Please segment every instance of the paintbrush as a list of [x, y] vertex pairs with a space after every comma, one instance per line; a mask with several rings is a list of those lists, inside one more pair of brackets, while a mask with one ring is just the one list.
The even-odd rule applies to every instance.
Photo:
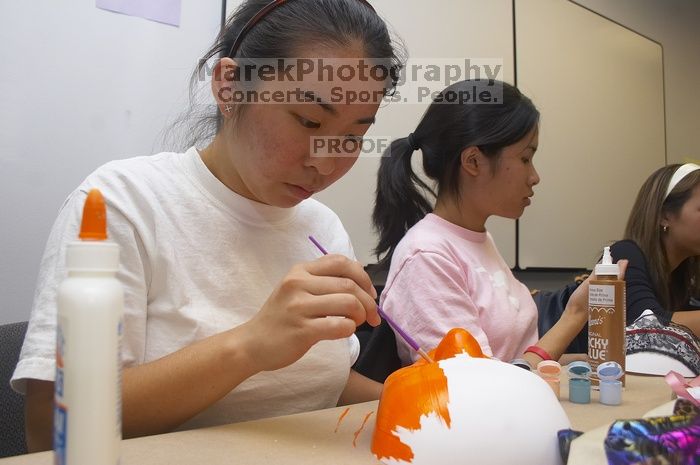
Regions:
[[[392, 320], [382, 309], [378, 304], [377, 306], [378, 314], [383, 319], [405, 340], [407, 344], [411, 347], [424, 359], [429, 363], [434, 363], [431, 357], [420, 347], [416, 341]], [[307, 236], [310, 240], [324, 255], [328, 254], [327, 250], [312, 236]]]

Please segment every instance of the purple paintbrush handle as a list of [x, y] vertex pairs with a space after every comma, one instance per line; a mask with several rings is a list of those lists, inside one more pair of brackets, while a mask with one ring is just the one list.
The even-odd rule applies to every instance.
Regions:
[[313, 244], [325, 255], [329, 254], [328, 253], [324, 247], [312, 236], [308, 236], [308, 237]]
[[385, 319], [390, 326], [401, 335], [401, 336], [415, 351], [419, 351], [420, 348], [416, 341], [410, 336], [402, 329], [384, 312], [380, 306], [377, 306], [378, 312], [381, 318]]

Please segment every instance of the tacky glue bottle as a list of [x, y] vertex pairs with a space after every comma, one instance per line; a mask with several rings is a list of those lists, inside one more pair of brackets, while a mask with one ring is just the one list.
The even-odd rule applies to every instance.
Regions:
[[66, 254], [67, 277], [60, 285], [57, 299], [58, 313], [54, 420], [54, 464], [59, 465], [118, 465], [120, 457], [121, 425], [121, 372], [120, 343], [122, 330], [123, 290], [115, 276], [119, 263], [119, 249], [117, 244], [107, 241], [106, 212], [104, 200], [99, 190], [93, 189], [89, 193], [85, 202], [79, 240], [68, 244]]
[[[592, 384], [598, 387], [599, 381], [596, 370], [601, 363], [613, 361], [619, 363], [624, 374], [626, 349], [625, 341], [626, 303], [626, 293], [625, 282], [619, 278], [620, 274], [619, 265], [613, 264], [609, 246], [605, 247], [602, 262], [595, 266], [595, 278], [589, 281], [588, 348], [588, 358], [592, 369], [591, 378]], [[624, 386], [624, 375], [621, 380]]]

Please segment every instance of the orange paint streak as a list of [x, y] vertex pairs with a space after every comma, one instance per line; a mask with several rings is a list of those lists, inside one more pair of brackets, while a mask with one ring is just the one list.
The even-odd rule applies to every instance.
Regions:
[[449, 429], [451, 421], [448, 409], [449, 396], [446, 376], [437, 362], [453, 357], [457, 354], [465, 352], [473, 357], [486, 358], [474, 337], [464, 329], [456, 328], [448, 332], [436, 349], [429, 353], [436, 362], [431, 364], [422, 359], [410, 366], [400, 369], [389, 376], [385, 382], [379, 408], [371, 451], [380, 459], [386, 457], [411, 462], [414, 455], [409, 446], [400, 441], [396, 431], [399, 426], [411, 430], [419, 430], [421, 416], [437, 413]]
[[337, 433], [341, 423], [344, 418], [348, 413], [350, 409], [349, 407], [342, 412], [337, 422], [336, 429], [335, 427], [334, 433]]
[[375, 412], [371, 411], [365, 417], [360, 427], [354, 434], [353, 447], [356, 447], [356, 442], [359, 436], [363, 430], [370, 416]]

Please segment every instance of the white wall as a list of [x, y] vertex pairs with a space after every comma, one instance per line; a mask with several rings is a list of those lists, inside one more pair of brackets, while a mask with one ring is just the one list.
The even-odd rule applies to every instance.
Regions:
[[666, 108], [667, 149], [668, 163], [684, 162], [690, 159], [700, 160], [700, 92], [698, 86], [698, 76], [700, 76], [700, 1], [696, 0], [575, 0], [575, 2], [596, 12], [660, 43], [663, 47]]
[[0, 164], [0, 324], [28, 319], [40, 260], [50, 228], [64, 199], [93, 169], [110, 160], [162, 151], [163, 132], [185, 106], [189, 75], [200, 57], [219, 31], [221, 0], [182, 0], [182, 23], [179, 28], [97, 9], [94, 0], [0, 0]]

